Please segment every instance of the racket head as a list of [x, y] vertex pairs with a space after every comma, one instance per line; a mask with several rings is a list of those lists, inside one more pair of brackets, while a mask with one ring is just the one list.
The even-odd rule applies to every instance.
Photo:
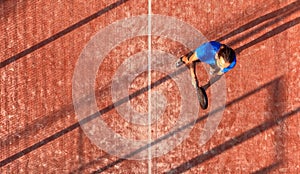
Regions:
[[204, 110], [208, 108], [208, 100], [206, 92], [204, 88], [202, 87], [197, 87], [197, 95], [199, 103], [202, 109]]

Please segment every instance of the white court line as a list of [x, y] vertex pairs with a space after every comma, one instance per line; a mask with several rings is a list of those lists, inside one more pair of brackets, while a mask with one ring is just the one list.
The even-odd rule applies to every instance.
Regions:
[[148, 0], [148, 174], [151, 174], [152, 168], [152, 160], [151, 143], [152, 139], [151, 134], [151, 119], [152, 121], [151, 114], [151, 49], [152, 51], [151, 44], [151, 15], [152, 11], [151, 6], [152, 4], [151, 0]]

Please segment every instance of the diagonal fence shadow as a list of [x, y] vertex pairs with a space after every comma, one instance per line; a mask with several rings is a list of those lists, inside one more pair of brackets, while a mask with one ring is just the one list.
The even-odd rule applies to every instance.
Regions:
[[119, 0], [112, 4], [111, 4], [103, 9], [76, 23], [63, 30], [52, 36], [42, 41], [35, 45], [34, 45], [27, 49], [7, 59], [0, 63], [0, 68], [2, 68], [12, 63], [29, 54], [50, 43], [60, 38], [69, 33], [86, 24], [97, 18], [110, 11], [114, 9], [128, 1], [130, 0]]

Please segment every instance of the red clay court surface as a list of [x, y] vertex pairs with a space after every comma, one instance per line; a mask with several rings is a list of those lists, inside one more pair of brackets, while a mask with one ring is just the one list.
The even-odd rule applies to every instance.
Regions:
[[[237, 66], [225, 75], [227, 92], [226, 107], [220, 124], [211, 139], [205, 145], [199, 146], [199, 137], [206, 119], [207, 111], [200, 110], [196, 122], [187, 138], [173, 150], [162, 156], [147, 160], [133, 160], [121, 159], [108, 153], [94, 145], [82, 130], [75, 114], [72, 98], [72, 80], [75, 67], [81, 53], [88, 42], [97, 32], [116, 21], [135, 16], [148, 14], [148, 1], [133, 0], [81, 1], [44, 1], [5, 0], [0, 2], [1, 39], [0, 50], [0, 71], [1, 77], [0, 118], [0, 173], [149, 173], [231, 173], [300, 173], [300, 120], [299, 116], [300, 106], [299, 73], [300, 61], [300, 1], [288, 0], [254, 0], [250, 1], [236, 0], [225, 1], [217, 0], [203, 1], [151, 0], [152, 14], [175, 17], [202, 32], [207, 39], [220, 41], [229, 45], [237, 51]], [[127, 58], [148, 48], [148, 36], [137, 36], [121, 43], [106, 56], [97, 76], [95, 90], [98, 107], [100, 111], [112, 104], [110, 85], [113, 74]], [[155, 123], [151, 124], [153, 141], [167, 133], [178, 117], [178, 109], [180, 95], [174, 81], [167, 80], [151, 90], [155, 91], [170, 91], [164, 93], [168, 103], [166, 113]], [[147, 127], [126, 123], [113, 107], [106, 109], [102, 117], [113, 130], [125, 137], [135, 139], [147, 138]], [[186, 47], [170, 38], [152, 37], [152, 49], [162, 50], [178, 57], [188, 51]], [[148, 95], [147, 91], [132, 99], [131, 104], [136, 110], [147, 111]], [[133, 82], [130, 93], [147, 86], [147, 72], [139, 75]], [[197, 67], [201, 85], [206, 82], [207, 77], [201, 75], [201, 69]], [[153, 83], [164, 75], [153, 71], [152, 79]]]

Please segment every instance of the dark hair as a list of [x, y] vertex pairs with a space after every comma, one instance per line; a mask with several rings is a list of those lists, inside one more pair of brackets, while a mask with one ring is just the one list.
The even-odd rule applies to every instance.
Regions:
[[231, 48], [224, 44], [222, 44], [217, 54], [218, 54], [218, 57], [223, 57], [224, 61], [230, 63], [232, 63], [234, 61], [236, 54], [235, 56], [235, 51]]

